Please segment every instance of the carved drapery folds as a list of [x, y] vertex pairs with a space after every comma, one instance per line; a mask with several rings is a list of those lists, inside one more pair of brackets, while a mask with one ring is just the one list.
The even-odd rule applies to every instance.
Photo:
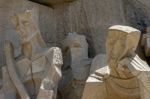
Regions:
[[89, 77], [86, 83], [82, 99], [148, 99], [149, 95], [149, 89], [150, 83], [149, 77], [150, 69], [147, 63], [140, 58], [136, 53], [136, 49], [138, 45], [140, 38], [140, 31], [134, 28], [127, 26], [126, 26], [117, 25], [110, 27], [106, 42], [107, 62], [108, 67], [104, 65], [103, 67], [101, 66]]

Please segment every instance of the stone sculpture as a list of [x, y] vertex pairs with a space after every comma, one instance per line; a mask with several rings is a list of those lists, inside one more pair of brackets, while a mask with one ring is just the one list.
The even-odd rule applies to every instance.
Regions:
[[47, 48], [45, 43], [41, 35], [37, 25], [34, 19], [32, 10], [28, 10], [24, 13], [18, 14], [17, 15], [12, 17], [12, 23], [15, 25], [17, 33], [19, 34], [21, 43], [21, 54], [19, 57], [15, 57], [14, 49], [12, 44], [9, 40], [5, 43], [5, 47], [6, 65], [7, 66], [3, 67], [3, 86], [1, 90], [0, 99], [56, 99], [58, 83], [61, 77], [61, 67], [63, 63], [62, 60], [62, 54], [60, 49], [56, 47], [48, 48]]
[[70, 82], [66, 88], [67, 89], [63, 89], [66, 91], [62, 91], [63, 93], [62, 92], [64, 99], [81, 99], [83, 90], [84, 88], [85, 82], [88, 76], [89, 76], [90, 70], [91, 59], [88, 58], [88, 44], [86, 40], [85, 36], [81, 35], [78, 34], [74, 32], [75, 33], [69, 33], [67, 37], [66, 38], [63, 43], [63, 47], [65, 51], [65, 53], [67, 53], [69, 52], [68, 58], [70, 56], [71, 64], [70, 63], [72, 78]]
[[134, 28], [126, 26], [125, 26], [116, 25], [109, 28], [109, 31], [106, 43], [106, 47], [107, 57], [108, 66], [104, 66], [97, 70], [89, 77], [86, 83], [82, 99], [149, 99], [150, 82], [149, 77], [150, 69], [146, 62], [145, 62], [136, 54], [136, 50], [140, 37], [140, 31]]

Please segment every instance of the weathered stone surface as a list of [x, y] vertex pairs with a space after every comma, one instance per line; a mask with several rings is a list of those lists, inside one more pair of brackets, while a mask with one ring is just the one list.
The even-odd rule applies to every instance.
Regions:
[[74, 79], [79, 80], [86, 80], [86, 79], [88, 76], [90, 68], [90, 62], [91, 62], [89, 58], [88, 57], [88, 44], [86, 40], [85, 36], [77, 34], [78, 33], [69, 33], [64, 42], [64, 46], [67, 50], [67, 47], [69, 51], [70, 49], [71, 61], [71, 65], [73, 76]]
[[[88, 44], [86, 40], [85, 36], [77, 34], [78, 33], [69, 33], [65, 40], [64, 41], [63, 43], [64, 47], [63, 45], [65, 52], [66, 50], [66, 54], [68, 51], [70, 55], [69, 59], [70, 57], [71, 63], [67, 65], [69, 65], [71, 69], [71, 73], [72, 77], [69, 82], [71, 82], [67, 84], [69, 85], [64, 84], [68, 87], [66, 89], [65, 86], [63, 86], [64, 88], [62, 92], [63, 97], [61, 98], [66, 99], [81, 99], [83, 90], [84, 89], [84, 85], [86, 80], [89, 75], [90, 71], [90, 67], [91, 61], [88, 57]], [[66, 79], [65, 78], [63, 82], [62, 80], [62, 83], [68, 81], [67, 79], [69, 79], [70, 78], [66, 78]], [[67, 72], [69, 73], [64, 76], [69, 75], [70, 75], [70, 72]], [[66, 65], [65, 67], [67, 67]]]
[[[13, 48], [10, 42], [6, 42], [5, 47], [4, 51], [5, 49], [6, 63], [8, 71], [8, 76], [9, 74], [11, 81], [12, 79], [12, 82], [17, 90], [17, 91], [19, 94], [21, 98], [22, 99], [29, 99], [29, 95], [28, 95], [27, 91], [23, 85], [19, 77], [19, 75], [18, 75], [16, 70], [15, 67], [14, 59], [12, 58], [14, 58], [13, 53]], [[14, 88], [10, 89], [13, 90], [13, 89]]]
[[[137, 7], [140, 6], [143, 12], [149, 12], [148, 7], [149, 9], [149, 2], [144, 0], [131, 0], [125, 0], [128, 4], [125, 3], [120, 0], [104, 1], [106, 0], [78, 0], [74, 2], [69, 4], [65, 4], [58, 6], [54, 9], [49, 8], [45, 6], [34, 3], [27, 0], [12, 0], [14, 1], [6, 0], [1, 0], [0, 3], [0, 13], [2, 16], [0, 17], [1, 25], [0, 29], [1, 31], [0, 38], [1, 36], [0, 47], [0, 62], [1, 66], [5, 64], [4, 56], [3, 52], [4, 42], [6, 40], [11, 40], [15, 46], [15, 48], [19, 48], [19, 44], [20, 42], [17, 35], [15, 30], [12, 26], [9, 21], [10, 20], [10, 16], [12, 16], [17, 13], [22, 12], [28, 9], [33, 9], [31, 8], [35, 7], [37, 15], [37, 19], [39, 22], [40, 29], [42, 34], [42, 36], [46, 42], [47, 45], [51, 47], [54, 46], [60, 46], [61, 41], [64, 39], [67, 33], [76, 31], [78, 33], [86, 35], [90, 48], [90, 52], [91, 56], [94, 56], [99, 53], [104, 52], [105, 52], [105, 46], [104, 44], [107, 33], [107, 28], [112, 25], [117, 24], [128, 24], [128, 22], [132, 24], [136, 24], [134, 25], [135, 27], [138, 23], [141, 24], [143, 23], [139, 20], [144, 20], [144, 21], [148, 26], [148, 21], [145, 20], [149, 17], [142, 17], [137, 19], [137, 17], [139, 17], [143, 15], [150, 15], [144, 13], [144, 14], [140, 12], [141, 10], [137, 8], [133, 11], [130, 10], [135, 8], [128, 9], [136, 3]], [[137, 11], [136, 12], [139, 16], [135, 15], [134, 11]], [[130, 11], [129, 16], [127, 12]], [[137, 23], [135, 23], [131, 21], [135, 21]], [[142, 2], [138, 4], [137, 5], [138, 2]], [[124, 14], [124, 10], [125, 8], [125, 12]], [[127, 22], [126, 21], [127, 18]]]
[[[147, 64], [142, 61], [139, 57], [136, 57], [136, 59], [133, 57], [136, 55], [135, 52], [136, 49], [140, 38], [140, 31], [131, 27], [125, 26], [116, 25], [109, 28], [109, 31], [106, 43], [106, 50], [108, 58], [108, 66], [104, 66], [101, 68], [95, 71], [95, 73], [90, 76], [87, 81], [85, 87], [82, 99], [130, 99], [142, 99], [140, 98], [146, 95], [140, 93], [143, 93], [143, 87], [141, 87], [140, 83], [145, 77], [142, 75], [144, 78], [140, 78], [138, 74], [140, 72], [144, 73], [147, 67], [148, 71], [149, 71], [148, 67], [149, 68]], [[132, 62], [129, 61], [124, 63], [122, 61], [127, 58], [129, 60], [131, 59]], [[145, 85], [148, 84], [146, 80], [145, 81]], [[92, 91], [92, 95], [88, 93]], [[96, 89], [96, 91], [94, 94], [94, 89]], [[136, 61], [133, 62], [134, 58], [135, 59]], [[140, 63], [141, 65], [141, 66], [139, 65]]]
[[[1, 33], [0, 52], [3, 52], [4, 40], [11, 40], [15, 46], [15, 48], [19, 49], [19, 45], [20, 41], [19, 42], [18, 36], [15, 30], [12, 26], [9, 21], [11, 16], [15, 15], [14, 14], [22, 12], [28, 9], [33, 9], [31, 8], [35, 7], [38, 16], [39, 24], [43, 39], [45, 40], [47, 45], [51, 47], [54, 46], [61, 46], [61, 41], [65, 39], [66, 34], [70, 32], [77, 32], [86, 36], [89, 43], [90, 49], [90, 53], [91, 57], [96, 55], [93, 55], [101, 52], [105, 52], [104, 42], [105, 42], [106, 33], [107, 29], [110, 25], [117, 24], [122, 24], [126, 23], [124, 19], [122, 7], [119, 5], [123, 3], [119, 0], [114, 0], [110, 2], [106, 2], [105, 0], [100, 1], [98, 0], [78, 0], [74, 2], [67, 4], [65, 4], [58, 6], [54, 9], [49, 8], [39, 4], [31, 2], [27, 0], [15, 0], [11, 1], [7, 0], [1, 0], [0, 3], [0, 13], [2, 16], [0, 17], [1, 25]], [[5, 64], [4, 58], [4, 54], [0, 53], [1, 61], [1, 66]], [[99, 42], [101, 43], [96, 43]]]
[[96, 56], [95, 57], [92, 61], [92, 62], [90, 70], [90, 74], [94, 73], [96, 70], [101, 68], [107, 66], [107, 61], [106, 54], [100, 54]]
[[[13, 84], [11, 88], [8, 89], [13, 90], [14, 90], [12, 94], [14, 97], [17, 93], [19, 95], [13, 98], [15, 99], [19, 99], [19, 97], [22, 99], [36, 99], [37, 95], [39, 99], [45, 98], [42, 96], [45, 91], [45, 95], [50, 95], [51, 93], [53, 97], [50, 96], [49, 99], [56, 99], [57, 93], [58, 83], [62, 75], [61, 74], [61, 67], [63, 63], [62, 55], [61, 51], [58, 47], [54, 47], [50, 48], [46, 47], [45, 43], [41, 36], [40, 31], [37, 24], [34, 20], [35, 16], [34, 15], [33, 10], [27, 10], [26, 12], [18, 14], [17, 15], [12, 17], [12, 21], [15, 26], [18, 33], [20, 37], [21, 45], [21, 54], [16, 58], [14, 54], [14, 50], [12, 43], [9, 41], [5, 43], [5, 46], [6, 66], [8, 74], [6, 73], [3, 75], [8, 75], [10, 78], [5, 80], [11, 83], [8, 85], [9, 88], [11, 84]], [[6, 89], [8, 87], [3, 85], [2, 89]], [[6, 99], [10, 99], [6, 96], [5, 97]], [[51, 92], [51, 91], [55, 92], [52, 94]], [[9, 97], [9, 92], [7, 93]], [[11, 78], [11, 82], [10, 81]]]
[[[15, 14], [23, 11], [35, 7], [36, 12], [35, 13], [37, 17], [35, 18], [40, 27], [41, 32], [44, 39], [49, 47], [54, 46], [61, 46], [61, 41], [66, 37], [67, 33], [76, 31], [77, 32], [85, 35], [89, 44], [89, 55], [92, 57], [101, 52], [105, 53], [105, 48], [104, 44], [107, 33], [107, 28], [112, 25], [117, 24], [128, 24], [128, 23], [132, 26], [136, 27], [145, 32], [145, 28], [150, 25], [150, 13], [149, 8], [150, 2], [147, 0], [113, 0], [109, 1], [103, 0], [78, 0], [74, 2], [70, 3], [63, 4], [55, 7], [55, 10], [36, 3], [31, 2], [27, 0], [0, 0], [0, 16], [1, 14], [0, 21], [0, 66], [4, 65], [5, 61], [3, 49], [5, 40], [9, 40], [13, 43], [15, 50], [15, 56], [19, 56], [21, 52], [20, 48], [20, 44], [21, 40], [18, 39], [18, 35], [15, 30], [11, 25], [9, 21], [11, 16]], [[24, 59], [17, 60], [16, 63], [18, 66], [17, 70], [20, 71], [18, 74], [22, 82], [26, 81], [26, 79], [31, 79], [31, 76], [25, 77], [24, 74], [30, 75], [31, 73], [29, 64], [31, 64], [28, 58], [22, 58]], [[32, 62], [33, 72], [37, 73], [43, 70], [46, 63], [46, 58], [48, 57], [37, 54], [31, 58], [34, 60], [37, 60]], [[95, 57], [91, 70], [93, 74], [93, 72], [97, 66], [104, 67], [98, 71], [94, 72], [98, 75], [103, 75], [102, 71], [106, 69], [103, 64], [97, 65], [99, 61]], [[23, 51], [27, 57], [30, 52], [31, 48], [30, 49], [30, 44], [26, 43], [25, 45], [29, 51]], [[149, 44], [147, 42], [146, 52], [145, 50], [147, 56], [149, 51]], [[73, 75], [68, 75], [65, 77], [70, 79]], [[76, 71], [80, 71], [75, 66]], [[81, 75], [76, 75], [77, 79]], [[24, 66], [19, 67], [21, 63]], [[63, 73], [69, 74], [68, 71]], [[58, 2], [55, 0], [53, 0], [53, 2]], [[83, 63], [88, 61], [86, 59]], [[57, 75], [58, 78], [56, 80], [58, 79], [60, 75]], [[37, 57], [41, 57], [38, 60]], [[77, 72], [73, 74], [79, 74]], [[27, 88], [28, 91], [31, 88]], [[39, 76], [43, 77], [42, 74]], [[86, 74], [82, 76], [85, 77]], [[38, 75], [33, 75], [36, 77]], [[60, 70], [59, 66], [58, 67]], [[122, 69], [124, 68], [119, 68]], [[69, 73], [70, 74], [70, 70]]]
[[140, 92], [141, 98], [139, 99], [148, 99], [149, 95], [150, 88], [150, 84], [148, 83], [150, 83], [149, 76], [150, 78], [149, 72], [150, 74], [150, 68], [146, 62], [140, 59], [138, 55], [133, 56], [135, 57], [124, 58], [122, 61], [121, 60], [119, 64], [122, 66], [126, 65], [132, 73], [133, 74], [136, 76], [137, 76], [138, 82], [139, 80]]
[[[26, 10], [31, 10], [33, 8], [35, 9], [35, 13], [36, 17], [35, 18], [36, 20], [39, 24], [40, 29], [42, 34], [42, 36], [47, 43], [48, 46], [51, 47], [56, 45], [56, 43], [53, 43], [56, 39], [54, 32], [55, 28], [55, 24], [53, 14], [53, 10], [51, 8], [41, 5], [25, 0], [1, 0], [0, 3], [0, 13], [2, 16], [0, 18], [1, 23], [0, 24], [0, 57], [0, 65], [3, 66], [5, 65], [5, 60], [3, 48], [4, 48], [4, 44], [5, 40], [10, 40], [13, 44], [16, 50], [15, 53], [20, 53], [20, 41], [18, 36], [19, 36], [16, 32], [15, 28], [12, 25], [10, 21], [11, 16], [13, 16], [18, 13], [24, 12]], [[46, 36], [49, 34], [51, 34], [51, 36]], [[46, 41], [50, 40], [49, 41], [49, 42]], [[47, 21], [50, 20], [52, 21]]]
[[57, 17], [56, 16], [57, 31], [57, 35], [59, 40], [63, 40], [68, 32], [76, 32], [85, 35], [89, 43], [90, 49], [92, 55], [90, 56], [95, 56], [95, 54], [101, 53], [105, 53], [105, 46], [104, 41], [105, 43], [107, 32], [107, 28], [112, 25], [115, 24], [126, 24], [126, 22], [123, 13], [124, 15], [123, 8], [120, 6], [122, 5], [122, 1], [120, 0], [113, 0], [109, 1], [101, 0], [78, 0], [74, 2], [73, 3], [61, 5], [56, 7], [54, 10], [54, 12]]
[[[25, 0], [1, 0], [0, 3], [0, 12], [1, 16], [0, 19], [1, 23], [0, 28], [0, 53], [0, 64], [1, 66], [5, 64], [4, 56], [3, 52], [4, 42], [6, 40], [11, 40], [15, 46], [15, 48], [19, 48], [19, 44], [20, 42], [17, 35], [15, 30], [11, 25], [9, 22], [11, 16], [15, 14], [23, 11], [35, 7], [37, 14], [38, 15], [37, 20], [39, 20], [39, 24], [42, 35], [48, 46], [60, 46], [61, 41], [64, 39], [67, 33], [76, 31], [77, 32], [86, 35], [90, 48], [90, 54], [92, 57], [99, 53], [103, 52], [104, 54], [105, 50], [105, 46], [104, 44], [107, 33], [107, 28], [112, 25], [117, 24], [130, 24], [130, 26], [132, 26], [142, 29], [140, 30], [145, 30], [146, 27], [150, 25], [149, 16], [150, 15], [149, 6], [150, 2], [146, 0], [114, 0], [110, 1], [100, 0], [78, 0], [74, 2], [67, 4], [65, 4], [58, 6], [54, 9], [49, 8], [45, 6]], [[52, 0], [55, 1], [57, 0]], [[16, 51], [17, 52], [20, 50]]]

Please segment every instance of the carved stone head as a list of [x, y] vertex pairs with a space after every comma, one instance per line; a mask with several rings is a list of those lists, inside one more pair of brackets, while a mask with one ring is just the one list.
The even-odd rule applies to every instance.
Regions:
[[75, 61], [80, 61], [85, 58], [88, 58], [88, 42], [87, 44], [86, 37], [83, 35], [78, 34], [74, 32], [73, 33], [69, 33], [63, 43], [63, 46], [64, 56], [69, 56], [71, 59], [71, 63], [73, 64], [77, 62]]
[[34, 14], [33, 11], [34, 10], [27, 10], [26, 12], [22, 13], [20, 13], [12, 17], [11, 16], [11, 20], [15, 27], [17, 32], [18, 33], [20, 37], [22, 42], [30, 41], [31, 38], [32, 40], [32, 36], [33, 38], [35, 34], [39, 32], [38, 28], [37, 27], [37, 23], [35, 22], [35, 18], [33, 14]]
[[134, 28], [127, 26], [116, 25], [109, 28], [108, 36], [106, 42], [106, 50], [108, 57], [108, 61], [113, 60], [114, 60], [118, 61], [124, 57], [129, 55], [133, 53], [133, 51], [134, 53], [138, 45], [138, 43], [140, 39], [140, 31]]
[[64, 47], [65, 48], [83, 48], [88, 49], [88, 44], [86, 40], [86, 37], [84, 35], [80, 35], [75, 32], [71, 33], [70, 32], [63, 43]]

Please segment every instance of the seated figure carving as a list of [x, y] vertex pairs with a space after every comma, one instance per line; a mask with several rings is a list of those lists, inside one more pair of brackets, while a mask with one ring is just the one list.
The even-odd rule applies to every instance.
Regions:
[[134, 28], [127, 26], [116, 25], [111, 27], [110, 26], [108, 36], [106, 42], [106, 46], [107, 62], [108, 66], [104, 66], [97, 70], [92, 74], [90, 76], [86, 82], [86, 84], [84, 90], [82, 99], [149, 99], [149, 94], [150, 90], [149, 85], [150, 87], [150, 82], [149, 77], [150, 69], [147, 63], [140, 58], [136, 53], [136, 49], [138, 45], [140, 38], [140, 31]]
[[56, 99], [57, 89], [58, 83], [61, 77], [61, 67], [63, 63], [62, 60], [62, 55], [61, 50], [57, 47], [48, 48], [43, 40], [37, 25], [34, 19], [32, 10], [27, 10], [26, 12], [22, 13], [16, 15], [11, 18], [13, 24], [15, 25], [17, 33], [19, 34], [21, 43], [21, 54], [20, 56], [16, 58], [14, 54], [14, 49], [12, 44], [9, 40], [5, 43], [5, 47], [6, 65], [3, 69], [3, 79], [4, 85], [3, 83], [2, 91], [0, 97], [3, 97], [1, 99]]

